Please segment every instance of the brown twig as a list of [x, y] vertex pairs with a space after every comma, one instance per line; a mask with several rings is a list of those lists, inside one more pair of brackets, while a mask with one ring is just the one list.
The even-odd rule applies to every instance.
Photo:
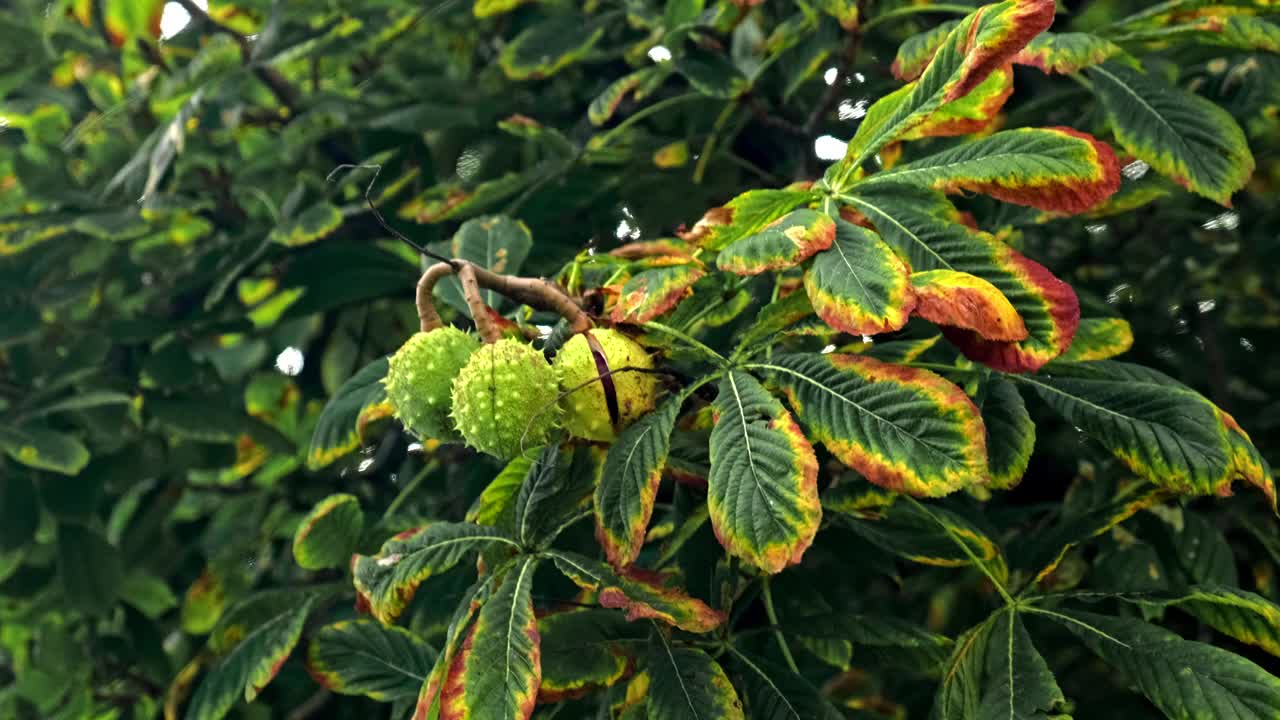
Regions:
[[422, 275], [417, 285], [416, 296], [416, 303], [418, 315], [420, 319], [420, 332], [429, 332], [444, 325], [434, 305], [433, 296], [434, 285], [442, 278], [453, 273], [453, 268], [448, 262], [439, 262], [429, 267]]
[[499, 274], [467, 262], [474, 268], [476, 280], [481, 287], [495, 291], [514, 301], [539, 309], [557, 313], [566, 319], [573, 333], [584, 332], [592, 328], [594, 324], [586, 312], [563, 290], [556, 284], [540, 278], [525, 278]]
[[460, 268], [457, 274], [465, 301], [471, 312], [475, 326], [485, 343], [492, 344], [500, 338], [500, 331], [490, 315], [489, 308], [482, 298], [479, 285], [476, 278], [476, 269], [473, 264], [467, 263]]
[[[528, 278], [499, 274], [465, 260], [454, 259], [434, 264], [425, 271], [417, 284], [416, 301], [422, 333], [444, 326], [431, 298], [434, 288], [440, 279], [456, 271], [462, 283], [465, 296], [467, 281], [462, 274], [470, 275], [478, 287], [494, 291], [516, 302], [558, 314], [568, 320], [572, 333], [584, 332], [595, 326], [590, 316], [575, 300], [556, 284], [541, 278]], [[479, 314], [472, 308], [478, 329], [484, 337], [485, 330], [482, 324], [489, 321], [488, 313]]]

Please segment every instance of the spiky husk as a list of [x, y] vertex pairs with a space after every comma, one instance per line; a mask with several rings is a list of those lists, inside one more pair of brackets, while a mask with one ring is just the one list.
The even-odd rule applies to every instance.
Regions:
[[559, 374], [564, 395], [561, 401], [563, 427], [573, 436], [603, 442], [613, 441], [617, 433], [654, 408], [657, 388], [657, 377], [650, 373], [622, 370], [626, 368], [654, 369], [652, 357], [634, 340], [613, 329], [591, 329], [590, 333], [603, 351], [616, 396], [618, 414], [616, 428], [611, 418], [605, 387], [587, 339], [581, 334], [570, 339], [556, 356], [555, 366]]
[[476, 338], [454, 327], [448, 326], [425, 332], [416, 333], [390, 358], [388, 375], [383, 379], [388, 399], [395, 411], [395, 416], [414, 434], [423, 439], [435, 439], [441, 442], [461, 442], [462, 438], [454, 429], [450, 414], [452, 381], [480, 345]]
[[515, 457], [523, 451], [541, 445], [558, 423], [559, 411], [557, 404], [559, 386], [556, 372], [540, 353], [531, 346], [515, 339], [503, 339], [477, 350], [454, 380], [452, 387], [453, 408], [452, 415], [456, 428], [471, 447], [504, 460]]

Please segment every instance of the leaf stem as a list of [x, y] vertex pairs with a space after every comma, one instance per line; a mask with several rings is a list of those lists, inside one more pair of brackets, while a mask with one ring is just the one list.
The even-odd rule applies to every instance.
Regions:
[[779, 623], [775, 609], [771, 589], [771, 576], [765, 576], [762, 581], [762, 598], [767, 617], [773, 629], [773, 634], [778, 645], [790, 670], [799, 676], [800, 672], [782, 632], [778, 629]]
[[868, 32], [878, 25], [888, 21], [912, 15], [926, 13], [945, 13], [961, 15], [968, 15], [978, 8], [956, 4], [939, 3], [928, 5], [915, 5], [897, 8], [878, 15], [861, 26], [863, 33]]
[[422, 483], [429, 474], [440, 466], [437, 460], [432, 459], [403, 487], [384, 512], [384, 518], [393, 517], [395, 513], [400, 507], [414, 492]]
[[904, 494], [900, 495], [935, 522], [962, 551], [969, 559], [990, 581], [1002, 598], [1007, 606], [1014, 607], [1018, 604], [1001, 582], [997, 579], [980, 559], [975, 555], [970, 547], [961, 539], [926, 506], [911, 496]]
[[716, 142], [718, 138], [739, 104], [737, 99], [725, 105], [717, 118], [710, 133], [704, 143], [697, 161], [693, 175], [694, 184], [700, 184], [705, 174], [706, 168], [714, 151]]
[[689, 335], [681, 331], [663, 324], [651, 321], [641, 324], [647, 329], [655, 330], [672, 336], [682, 341], [691, 347], [698, 350], [723, 367], [727, 367], [729, 363], [728, 359], [708, 346]]
[[596, 142], [601, 146], [607, 145], [618, 134], [643, 119], [679, 104], [705, 98], [700, 93], [692, 92], [662, 100], [639, 110], [621, 122], [603, 135]]

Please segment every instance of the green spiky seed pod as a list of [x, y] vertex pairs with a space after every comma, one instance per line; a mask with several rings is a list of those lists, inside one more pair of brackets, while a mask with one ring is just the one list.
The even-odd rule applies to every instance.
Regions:
[[456, 427], [471, 447], [504, 460], [515, 457], [524, 450], [542, 445], [558, 423], [559, 410], [556, 404], [559, 392], [557, 373], [540, 353], [531, 346], [515, 339], [503, 339], [478, 349], [454, 379], [452, 386], [452, 417]]
[[395, 411], [395, 416], [414, 434], [424, 439], [435, 439], [441, 442], [462, 442], [450, 418], [452, 381], [481, 344], [475, 337], [450, 325], [427, 332], [416, 333], [390, 358], [388, 375], [382, 380], [389, 400]]
[[561, 378], [561, 388], [565, 394], [561, 401], [563, 426], [572, 436], [604, 442], [612, 441], [617, 433], [654, 408], [657, 385], [657, 378], [651, 373], [622, 370], [626, 368], [654, 369], [653, 360], [643, 347], [627, 336], [613, 329], [594, 329], [589, 331], [591, 342], [585, 334], [576, 335], [566, 343], [555, 358], [555, 366]]

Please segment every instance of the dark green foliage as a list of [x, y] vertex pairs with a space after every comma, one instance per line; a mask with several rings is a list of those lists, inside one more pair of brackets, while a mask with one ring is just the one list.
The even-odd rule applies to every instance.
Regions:
[[[936, 3], [907, 0], [352, 0], [348, 2], [11, 0], [0, 13], [0, 718], [379, 718], [519, 720], [945, 718], [1273, 718], [1280, 714], [1280, 536], [1271, 466], [1280, 454], [1280, 8], [1265, 0]], [[500, 461], [457, 444], [452, 431], [405, 430], [384, 385], [394, 351], [440, 323], [504, 345], [547, 374], [471, 378], [504, 433]], [[604, 400], [603, 443], [572, 437], [560, 424], [556, 352], [591, 324], [642, 346], [653, 367], [618, 369], [594, 348], [585, 375]], [[456, 260], [425, 288], [415, 304], [415, 283], [442, 257]], [[628, 371], [643, 395], [618, 393]], [[630, 418], [618, 400], [654, 410]]]

